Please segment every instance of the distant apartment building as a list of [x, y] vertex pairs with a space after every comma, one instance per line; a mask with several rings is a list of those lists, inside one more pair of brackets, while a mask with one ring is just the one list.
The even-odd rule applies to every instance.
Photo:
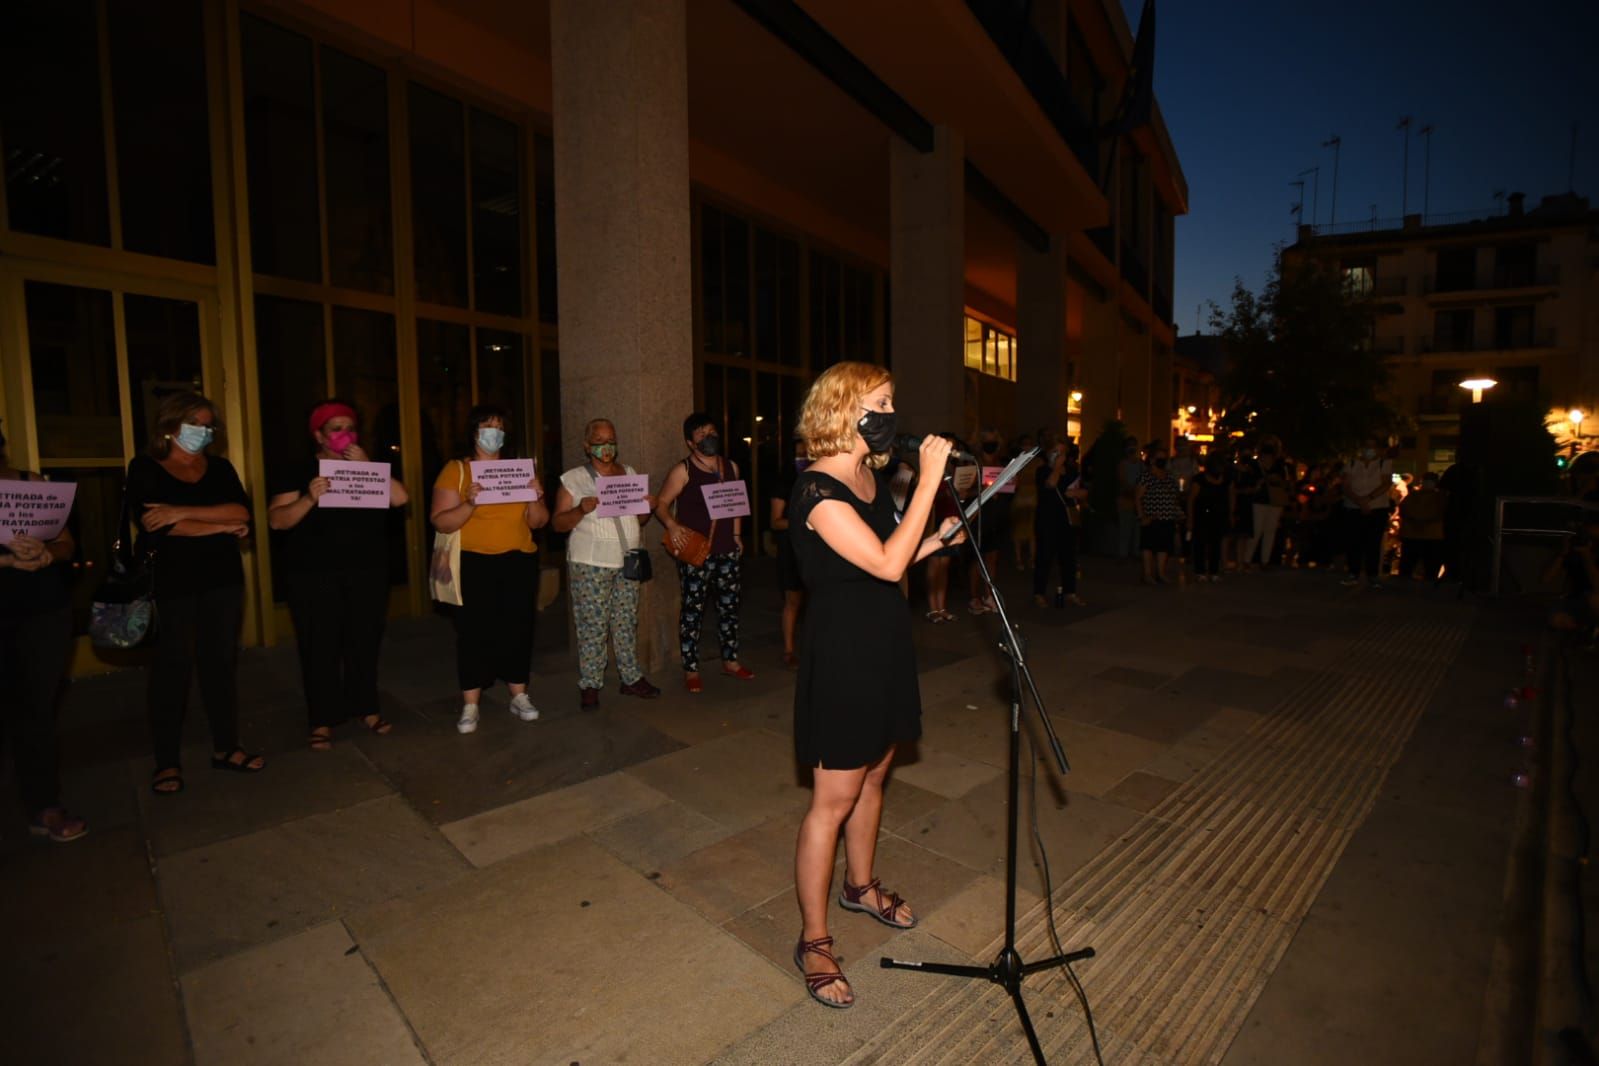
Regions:
[[1576, 453], [1599, 445], [1599, 428], [1590, 417], [1599, 403], [1599, 212], [1590, 210], [1588, 200], [1572, 194], [1545, 197], [1534, 210], [1525, 210], [1520, 193], [1508, 198], [1503, 213], [1432, 218], [1408, 215], [1398, 227], [1328, 233], [1328, 227], [1301, 227], [1298, 242], [1285, 251], [1285, 260], [1308, 256], [1336, 263], [1359, 289], [1370, 294], [1377, 310], [1372, 342], [1391, 368], [1390, 400], [1414, 425], [1400, 437], [1400, 468], [1412, 472], [1444, 469], [1454, 460], [1462, 408], [1474, 399], [1460, 382], [1475, 378], [1495, 381], [1487, 395], [1536, 398], [1548, 408], [1547, 425], [1560, 446]]

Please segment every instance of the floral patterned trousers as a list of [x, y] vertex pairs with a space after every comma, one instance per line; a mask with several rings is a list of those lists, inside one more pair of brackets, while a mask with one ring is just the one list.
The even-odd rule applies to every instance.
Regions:
[[618, 673], [622, 684], [632, 684], [644, 676], [636, 657], [636, 637], [640, 583], [624, 578], [621, 568], [609, 568], [569, 563], [569, 578], [578, 644], [581, 688], [598, 689], [604, 686], [608, 658], [607, 637], [614, 643]]
[[681, 562], [677, 565], [681, 588], [681, 601], [679, 631], [682, 665], [685, 672], [697, 672], [700, 635], [707, 598], [714, 592], [718, 615], [718, 633], [723, 664], [738, 660], [738, 621], [741, 592], [740, 555], [734, 552], [708, 556], [703, 567], [691, 567]]

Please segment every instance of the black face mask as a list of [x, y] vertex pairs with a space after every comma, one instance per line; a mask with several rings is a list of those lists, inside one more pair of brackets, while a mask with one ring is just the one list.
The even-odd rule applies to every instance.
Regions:
[[999, 448], [999, 442], [989, 441], [982, 443], [981, 448], [984, 453], [988, 455], [995, 454]]
[[897, 414], [893, 412], [866, 411], [857, 422], [857, 432], [872, 454], [885, 454], [892, 449], [897, 433]]
[[705, 457], [714, 457], [718, 455], [720, 450], [720, 439], [717, 434], [713, 433], [707, 435], [694, 445], [695, 449]]

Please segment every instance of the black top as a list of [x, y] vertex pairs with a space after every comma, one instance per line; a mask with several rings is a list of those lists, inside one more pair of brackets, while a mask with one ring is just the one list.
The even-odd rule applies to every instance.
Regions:
[[1194, 508], [1196, 525], [1208, 532], [1216, 532], [1223, 529], [1229, 524], [1230, 516], [1228, 476], [1224, 473], [1218, 481], [1212, 481], [1208, 475], [1200, 474], [1190, 484], [1195, 486]]
[[1058, 529], [1070, 523], [1070, 511], [1076, 504], [1066, 496], [1066, 490], [1080, 477], [1080, 469], [1076, 463], [1066, 460], [1056, 486], [1052, 489], [1047, 482], [1053, 467], [1048, 462], [1042, 464], [1036, 473], [1037, 501], [1035, 516], [1035, 526], [1039, 529]]
[[1257, 498], [1261, 492], [1264, 479], [1262, 470], [1257, 461], [1253, 459], [1248, 459], [1235, 465], [1233, 473], [1238, 499], [1242, 502], [1265, 502]]
[[[37, 571], [18, 570], [8, 566], [0, 570], [0, 618], [16, 619], [33, 617], [66, 607], [70, 602], [66, 579], [67, 565], [58, 561]], [[35, 475], [23, 472], [21, 480], [28, 481], [41, 480]], [[11, 554], [8, 547], [0, 545], [0, 555]]]
[[[316, 573], [352, 569], [386, 571], [388, 561], [387, 510], [374, 508], [323, 508], [318, 506], [312, 508], [298, 524], [282, 533], [282, 550], [279, 558], [288, 573]], [[273, 496], [306, 491], [310, 481], [319, 475], [319, 462], [313, 457], [287, 469], [281, 483], [272, 489]]]
[[239, 555], [238, 536], [225, 532], [199, 537], [165, 535], [164, 530], [153, 534], [144, 531], [140, 518], [149, 503], [196, 507], [237, 503], [249, 509], [249, 500], [233, 467], [225, 458], [209, 456], [201, 479], [191, 484], [173, 476], [153, 458], [141, 455], [129, 463], [126, 488], [130, 519], [139, 532], [135, 547], [138, 553], [154, 550], [156, 595], [189, 595], [215, 588], [243, 585], [243, 570]]
[[711, 537], [711, 554], [727, 554], [735, 551], [734, 520], [720, 520], [713, 523], [703, 494], [705, 487], [725, 481], [738, 479], [739, 475], [732, 462], [722, 457], [716, 457], [718, 473], [704, 471], [691, 459], [682, 460], [689, 478], [676, 501], [675, 519], [687, 528]]
[[807, 523], [813, 508], [825, 499], [847, 502], [878, 537], [887, 540], [897, 525], [890, 496], [880, 481], [872, 502], [862, 501], [844, 484], [823, 472], [808, 470], [798, 476], [789, 503], [790, 534], [807, 592], [796, 684], [794, 722], [796, 756], [803, 766], [853, 770], [877, 762], [891, 745], [912, 741], [920, 737], [920, 701], [908, 606], [896, 582], [875, 578], [838, 555]]

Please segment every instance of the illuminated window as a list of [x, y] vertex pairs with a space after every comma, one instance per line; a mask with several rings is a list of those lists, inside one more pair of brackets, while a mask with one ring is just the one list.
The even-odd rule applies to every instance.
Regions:
[[968, 315], [965, 320], [964, 365], [969, 368], [989, 375], [1012, 381], [1016, 380], [1017, 341], [1014, 336]]

